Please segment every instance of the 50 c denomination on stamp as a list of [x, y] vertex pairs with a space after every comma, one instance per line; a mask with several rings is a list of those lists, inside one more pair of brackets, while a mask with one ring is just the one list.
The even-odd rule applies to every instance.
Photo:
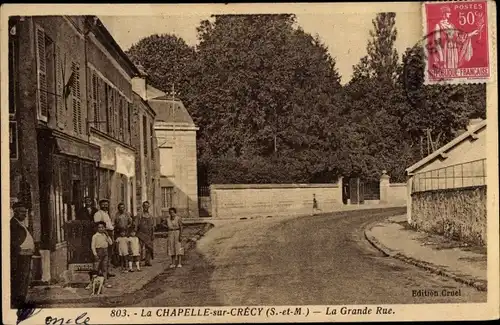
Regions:
[[487, 1], [470, 1], [466, 2], [435, 2], [423, 4], [424, 22], [424, 35], [428, 35], [425, 46], [427, 52], [426, 69], [426, 84], [434, 84], [443, 82], [450, 83], [477, 83], [489, 81], [491, 75], [488, 24]]

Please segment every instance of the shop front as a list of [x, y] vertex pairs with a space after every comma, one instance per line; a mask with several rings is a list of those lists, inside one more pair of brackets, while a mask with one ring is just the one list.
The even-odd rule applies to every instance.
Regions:
[[99, 147], [86, 142], [80, 139], [74, 138], [54, 130], [40, 130], [39, 135], [39, 172], [41, 227], [40, 252], [41, 260], [41, 280], [45, 282], [58, 278], [62, 272], [68, 269], [69, 264], [82, 258], [77, 248], [85, 245], [84, 240], [90, 233], [89, 227], [91, 223], [87, 222], [83, 226], [76, 221], [78, 212], [83, 206], [85, 196], [95, 199], [97, 190], [96, 173], [96, 168], [100, 159]]

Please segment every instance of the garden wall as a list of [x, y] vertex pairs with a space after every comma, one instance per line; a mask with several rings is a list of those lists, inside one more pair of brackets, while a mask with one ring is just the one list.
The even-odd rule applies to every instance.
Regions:
[[487, 240], [486, 237], [486, 222], [487, 218], [486, 213], [486, 186], [477, 186], [473, 187], [417, 192], [412, 194], [411, 220], [411, 224], [418, 229], [443, 235], [447, 237], [478, 245], [485, 245]]

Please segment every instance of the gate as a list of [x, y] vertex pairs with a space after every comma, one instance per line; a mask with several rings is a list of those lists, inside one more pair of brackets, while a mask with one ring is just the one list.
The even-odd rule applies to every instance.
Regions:
[[210, 191], [210, 187], [208, 186], [199, 186], [198, 191], [198, 200], [199, 216], [202, 217], [209, 217], [211, 213], [211, 206]]
[[364, 202], [364, 181], [359, 178], [353, 178], [349, 179], [349, 195], [351, 204], [363, 204]]

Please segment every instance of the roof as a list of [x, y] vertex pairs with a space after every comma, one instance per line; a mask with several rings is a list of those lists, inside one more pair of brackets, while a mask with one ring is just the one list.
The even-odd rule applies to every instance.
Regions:
[[166, 94], [162, 91], [152, 86], [148, 83], [146, 81], [146, 96], [147, 100], [151, 100], [165, 95]]
[[405, 170], [408, 174], [433, 161], [440, 156], [444, 155], [448, 151], [460, 143], [464, 141], [468, 138], [472, 136], [481, 129], [486, 127], [486, 120], [483, 121], [468, 127], [467, 131], [463, 133], [451, 141], [424, 158]]
[[94, 31], [97, 32], [96, 36], [100, 36], [104, 38], [103, 45], [110, 49], [114, 50], [123, 61], [124, 65], [128, 71], [127, 71], [132, 77], [141, 73], [134, 64], [121, 48], [113, 37], [101, 21], [97, 16], [86, 16], [89, 26], [93, 26]]
[[189, 113], [183, 104], [180, 100], [160, 100], [156, 98], [152, 100], [148, 100], [148, 104], [157, 112], [157, 115], [155, 121], [160, 122], [174, 123], [183, 124], [191, 126], [195, 126], [195, 125]]

